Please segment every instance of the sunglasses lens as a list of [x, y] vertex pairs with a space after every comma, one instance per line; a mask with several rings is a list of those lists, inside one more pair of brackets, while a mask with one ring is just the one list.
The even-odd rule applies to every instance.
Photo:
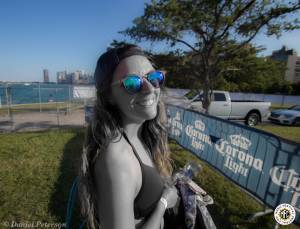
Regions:
[[[143, 83], [143, 79], [140, 76], [136, 75], [129, 75], [122, 81], [123, 83], [124, 88], [129, 92], [131, 93], [135, 93], [139, 92], [142, 88]], [[155, 88], [159, 88], [163, 83], [165, 78], [164, 73], [160, 71], [155, 71], [148, 74], [147, 75], [147, 79]]]
[[163, 72], [158, 71], [154, 71], [154, 72], [149, 73], [147, 77], [148, 81], [152, 83], [153, 86], [157, 88], [161, 85], [163, 84], [165, 78]]
[[140, 90], [142, 86], [142, 81], [140, 77], [136, 75], [132, 75], [127, 77], [123, 80], [123, 84], [126, 90], [128, 90], [130, 92], [135, 93], [139, 91], [140, 91]]

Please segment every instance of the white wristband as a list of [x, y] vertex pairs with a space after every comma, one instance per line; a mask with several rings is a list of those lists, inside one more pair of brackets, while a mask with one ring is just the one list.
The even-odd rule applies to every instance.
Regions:
[[164, 205], [165, 211], [167, 208], [168, 204], [166, 199], [162, 197], [161, 197], [159, 201]]

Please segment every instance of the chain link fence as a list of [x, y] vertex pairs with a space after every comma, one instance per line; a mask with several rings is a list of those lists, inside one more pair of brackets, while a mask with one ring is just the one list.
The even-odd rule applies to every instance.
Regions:
[[26, 83], [24, 84], [4, 84], [0, 85], [0, 132], [28, 131], [35, 130], [40, 130], [52, 128], [71, 127], [81, 127], [85, 125], [84, 110], [85, 106], [93, 104], [95, 97], [95, 86], [84, 86], [55, 84], [40, 84], [42, 83], [30, 84]]
[[[88, 110], [94, 102], [96, 94], [94, 86], [71, 85], [59, 84], [25, 83], [19, 84], [5, 83], [7, 84], [0, 84], [0, 132], [22, 131], [41, 130], [50, 128], [73, 127], [81, 127], [86, 125], [85, 108], [88, 114]], [[231, 93], [232, 99], [249, 99], [267, 101], [271, 101], [273, 106], [275, 104], [282, 105], [299, 104], [300, 96], [294, 96], [272, 95], [248, 93]], [[190, 90], [182, 89], [168, 89], [164, 92], [165, 100], [174, 97], [182, 96]]]

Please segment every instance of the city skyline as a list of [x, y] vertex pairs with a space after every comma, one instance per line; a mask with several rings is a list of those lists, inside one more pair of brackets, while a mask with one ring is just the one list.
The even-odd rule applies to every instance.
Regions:
[[[47, 1], [29, 0], [25, 1], [11, 0], [3, 0], [0, 4], [0, 25], [2, 33], [0, 37], [0, 81], [43, 81], [43, 69], [48, 69], [49, 73], [49, 80], [56, 83], [56, 76], [57, 72], [62, 71], [74, 72], [78, 70], [83, 70], [93, 73], [99, 55], [104, 52], [109, 45], [114, 40], [130, 40], [117, 32], [119, 32], [132, 25], [133, 19], [143, 14], [144, 4], [151, 1], [147, 0], [142, 1], [134, 0], [107, 2], [103, 2], [91, 0], [84, 2], [78, 0], [72, 1], [63, 1], [55, 0]], [[274, 37], [269, 38], [262, 34], [258, 35], [252, 43], [263, 46], [267, 49], [260, 54], [263, 56], [271, 55], [272, 51], [280, 49], [284, 45], [295, 50], [300, 56], [300, 30], [284, 33], [278, 40]], [[140, 43], [141, 47], [148, 49], [152, 49], [157, 52], [166, 52], [170, 48], [163, 43], [159, 43], [152, 45], [148, 42]]]

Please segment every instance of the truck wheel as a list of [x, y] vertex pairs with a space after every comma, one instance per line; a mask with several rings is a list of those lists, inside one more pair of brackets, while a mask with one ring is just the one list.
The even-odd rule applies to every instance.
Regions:
[[257, 125], [260, 119], [259, 114], [255, 113], [257, 112], [253, 112], [249, 114], [248, 114], [245, 121], [245, 124], [249, 126], [253, 126]]

